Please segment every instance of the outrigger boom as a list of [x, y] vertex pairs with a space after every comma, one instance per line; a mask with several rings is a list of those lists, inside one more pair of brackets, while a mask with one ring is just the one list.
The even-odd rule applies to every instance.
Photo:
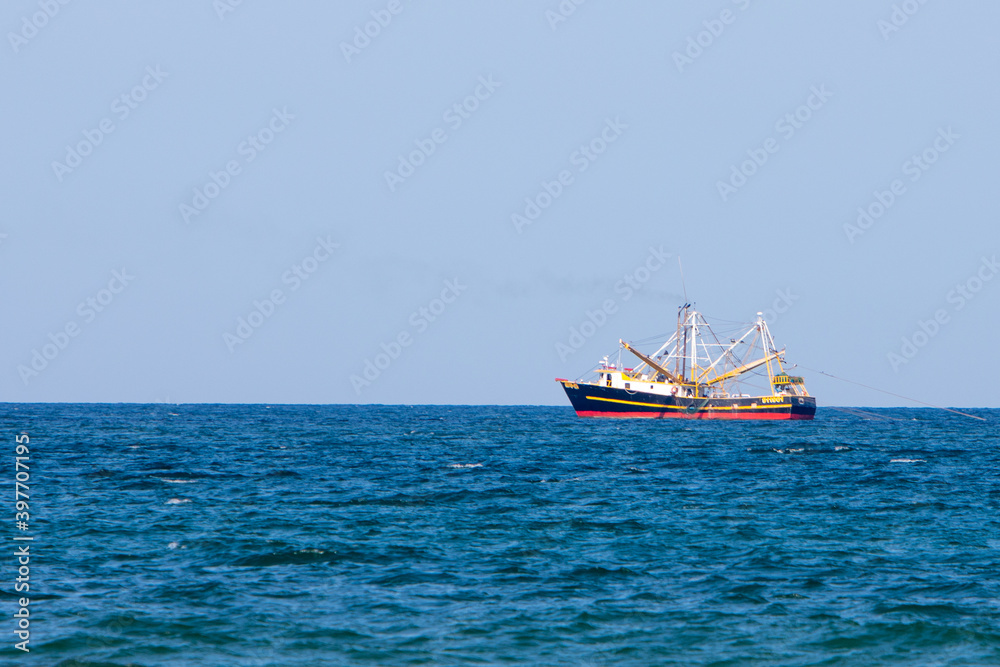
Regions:
[[[784, 367], [784, 350], [777, 350], [771, 333], [761, 313], [739, 338], [730, 338], [727, 344], [722, 343], [702, 314], [686, 304], [679, 308], [676, 332], [652, 354], [645, 354], [626, 341], [619, 340], [620, 348], [634, 354], [641, 362], [636, 368], [621, 368], [604, 359], [595, 370], [597, 381], [579, 381], [560, 380], [578, 416], [645, 417], [657, 418], [676, 417], [710, 419], [813, 419], [817, 402], [808, 392], [801, 377], [788, 375]], [[756, 370], [766, 368], [766, 388], [757, 386], [765, 377]]]

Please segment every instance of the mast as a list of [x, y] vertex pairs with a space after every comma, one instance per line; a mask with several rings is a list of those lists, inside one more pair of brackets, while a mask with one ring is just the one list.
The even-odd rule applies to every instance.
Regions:
[[675, 343], [674, 358], [675, 362], [674, 367], [674, 376], [682, 377], [680, 366], [680, 356], [677, 352], [679, 348], [681, 337], [681, 322], [682, 324], [681, 314], [684, 307], [682, 306], [678, 308], [677, 321], [677, 327], [675, 339]]
[[679, 355], [681, 362], [679, 377], [686, 383], [687, 371], [687, 350], [689, 334], [688, 315], [688, 311], [690, 304], [686, 303], [684, 307], [683, 336], [683, 349]]
[[691, 336], [691, 380], [692, 384], [695, 384], [695, 394], [697, 397], [697, 384], [696, 380], [697, 372], [697, 319], [698, 315], [697, 311], [693, 311], [690, 316]]

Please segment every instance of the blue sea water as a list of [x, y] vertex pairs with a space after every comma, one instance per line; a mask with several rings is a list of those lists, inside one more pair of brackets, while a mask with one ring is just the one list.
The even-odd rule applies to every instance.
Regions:
[[[0, 561], [2, 664], [87, 665], [1000, 665], [1000, 411], [976, 410], [983, 422], [938, 410], [820, 410], [814, 422], [718, 422], [578, 419], [569, 408], [486, 407], [107, 405], [6, 405], [0, 411], [7, 445], [3, 484], [13, 488], [15, 434], [30, 434], [31, 542], [31, 653], [13, 649], [16, 566], [11, 538]], [[7, 496], [8, 535], [15, 536], [12, 491]]]

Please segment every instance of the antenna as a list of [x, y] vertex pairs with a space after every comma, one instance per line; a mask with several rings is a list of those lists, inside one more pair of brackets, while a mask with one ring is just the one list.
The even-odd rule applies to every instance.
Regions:
[[689, 303], [686, 291], [686, 285], [684, 280], [683, 269], [680, 256], [678, 256], [678, 262], [682, 284], [682, 286], [684, 293], [685, 303]]

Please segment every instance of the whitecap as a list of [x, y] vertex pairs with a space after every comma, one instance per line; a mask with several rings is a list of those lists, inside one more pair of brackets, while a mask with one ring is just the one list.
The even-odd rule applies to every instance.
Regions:
[[448, 467], [453, 468], [461, 469], [468, 468], [477, 468], [482, 467], [482, 464], [465, 464], [456, 463], [452, 464], [449, 464]]
[[164, 478], [155, 478], [166, 483], [179, 484], [184, 484], [197, 483], [197, 480], [174, 479]]
[[907, 463], [926, 462], [926, 460], [920, 459], [896, 458], [898, 459], [892, 459], [889, 463]]
[[186, 499], [171, 498], [165, 503], [168, 504], [178, 504], [187, 503], [192, 502], [190, 501], [192, 500], [184, 498]]
[[168, 548], [171, 549], [175, 549], [179, 546], [178, 542], [175, 541], [168, 544]]

